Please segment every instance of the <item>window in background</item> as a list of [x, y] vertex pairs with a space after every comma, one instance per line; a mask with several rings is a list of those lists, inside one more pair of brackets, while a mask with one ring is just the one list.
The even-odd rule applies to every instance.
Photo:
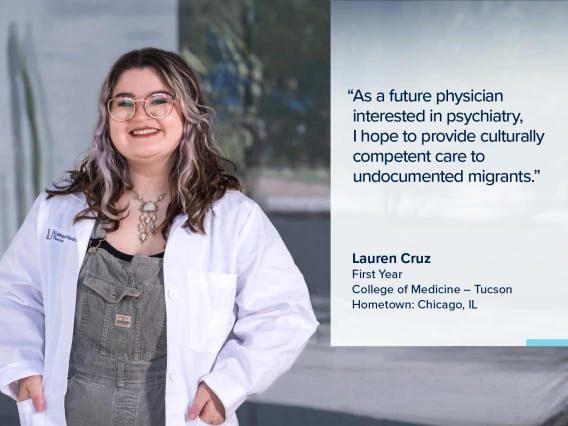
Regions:
[[201, 78], [207, 102], [214, 108], [217, 116], [216, 137], [226, 156], [237, 165], [237, 173], [246, 183], [248, 192], [267, 209], [273, 211], [329, 211], [329, 164], [330, 160], [329, 137], [329, 2], [324, 0], [307, 1], [271, 0], [179, 0], [180, 52]]

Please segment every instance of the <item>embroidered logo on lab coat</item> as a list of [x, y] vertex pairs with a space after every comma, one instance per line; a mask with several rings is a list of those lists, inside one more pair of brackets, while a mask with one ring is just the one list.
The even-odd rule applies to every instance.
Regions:
[[51, 240], [56, 241], [62, 243], [66, 241], [66, 240], [70, 241], [77, 242], [76, 238], [71, 236], [67, 234], [62, 233], [58, 231], [54, 228], [53, 231], [50, 227], [47, 231], [46, 240]]

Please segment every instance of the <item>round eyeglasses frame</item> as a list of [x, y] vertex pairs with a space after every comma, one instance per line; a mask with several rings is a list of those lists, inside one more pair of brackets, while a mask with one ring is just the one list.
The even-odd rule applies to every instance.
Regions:
[[[112, 119], [118, 122], [122, 122], [127, 121], [133, 118], [136, 113], [136, 102], [142, 101], [144, 105], [144, 109], [148, 116], [157, 119], [165, 118], [172, 112], [173, 108], [173, 102], [178, 98], [174, 95], [170, 95], [167, 93], [155, 93], [147, 96], [146, 98], [142, 99], [135, 100], [126, 96], [118, 96], [111, 99], [107, 101], [107, 110], [109, 114]], [[167, 115], [161, 116], [155, 116], [149, 113], [146, 107], [146, 100], [151, 97], [160, 95], [167, 95], [171, 96], [172, 100], [172, 107]], [[120, 97], [132, 100], [134, 104], [134, 107], [132, 115], [129, 118], [121, 120], [115, 118], [110, 111], [110, 106], [111, 102]]]

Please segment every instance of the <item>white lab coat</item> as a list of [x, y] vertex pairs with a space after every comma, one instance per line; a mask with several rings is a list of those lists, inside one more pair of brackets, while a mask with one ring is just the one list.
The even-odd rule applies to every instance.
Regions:
[[[292, 366], [317, 326], [305, 282], [276, 230], [257, 204], [239, 192], [231, 190], [213, 206], [214, 214], [208, 213], [205, 222], [206, 235], [196, 234], [181, 226], [188, 216], [179, 214], [171, 228], [164, 256], [164, 278], [167, 318], [168, 365], [166, 391], [166, 426], [203, 425], [202, 420], [189, 421], [187, 415], [200, 381], [205, 381], [223, 402], [227, 417], [224, 426], [238, 426], [235, 411], [249, 396], [263, 391]], [[0, 391], [17, 400], [18, 379], [37, 374], [42, 375], [46, 410], [37, 414], [30, 399], [17, 404], [23, 426], [65, 426], [64, 401], [73, 329], [78, 274], [86, 252], [95, 220], [82, 220], [72, 226], [73, 216], [85, 207], [84, 195], [57, 196], [47, 200], [45, 191], [37, 199], [13, 241], [0, 261]]]

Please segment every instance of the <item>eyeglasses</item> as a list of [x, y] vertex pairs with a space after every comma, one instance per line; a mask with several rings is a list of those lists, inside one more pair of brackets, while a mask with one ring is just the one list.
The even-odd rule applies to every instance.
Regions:
[[129, 120], [135, 115], [136, 109], [136, 103], [142, 101], [146, 112], [150, 117], [158, 119], [167, 117], [173, 109], [174, 100], [177, 96], [172, 96], [168, 94], [152, 94], [143, 99], [135, 100], [125, 96], [118, 96], [109, 100], [107, 104], [107, 109], [111, 117], [116, 121], [125, 121]]

